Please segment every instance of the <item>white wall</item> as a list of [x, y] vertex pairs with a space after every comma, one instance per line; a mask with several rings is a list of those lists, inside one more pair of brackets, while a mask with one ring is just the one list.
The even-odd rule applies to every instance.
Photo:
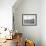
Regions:
[[42, 0], [41, 3], [41, 34], [42, 42], [42, 46], [46, 46], [46, 0]]
[[[36, 46], [41, 46], [41, 28], [40, 27], [42, 27], [40, 26], [40, 22], [41, 20], [40, 20], [41, 13], [40, 12], [41, 12], [41, 1], [40, 0], [24, 0], [20, 3], [20, 5], [17, 5], [17, 3], [14, 5], [14, 7], [13, 7], [13, 12], [14, 12], [14, 20], [16, 21], [14, 23], [15, 24], [15, 30], [18, 30], [18, 32], [22, 32], [25, 39], [27, 37], [28, 39], [31, 39], [35, 41]], [[22, 26], [22, 14], [37, 14], [37, 26]], [[16, 5], [17, 5], [17, 6]]]
[[16, 1], [17, 0], [0, 0], [0, 27], [6, 27], [10, 29], [12, 28], [12, 7]]

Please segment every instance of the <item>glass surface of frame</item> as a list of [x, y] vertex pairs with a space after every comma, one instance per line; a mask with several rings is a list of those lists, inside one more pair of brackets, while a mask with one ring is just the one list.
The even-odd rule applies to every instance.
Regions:
[[22, 26], [36, 26], [37, 24], [37, 14], [22, 14]]

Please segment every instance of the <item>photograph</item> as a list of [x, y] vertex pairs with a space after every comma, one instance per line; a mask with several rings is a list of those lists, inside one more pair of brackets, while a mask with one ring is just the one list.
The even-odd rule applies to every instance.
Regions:
[[22, 25], [27, 26], [33, 26], [37, 25], [37, 14], [22, 14]]

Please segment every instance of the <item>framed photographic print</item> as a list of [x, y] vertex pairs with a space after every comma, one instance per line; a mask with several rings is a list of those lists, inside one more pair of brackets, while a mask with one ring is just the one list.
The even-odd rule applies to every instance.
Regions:
[[36, 26], [37, 24], [37, 14], [22, 14], [22, 26]]

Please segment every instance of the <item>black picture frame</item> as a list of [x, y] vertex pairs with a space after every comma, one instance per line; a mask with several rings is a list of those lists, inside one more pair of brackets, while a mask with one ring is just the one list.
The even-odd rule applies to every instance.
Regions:
[[37, 24], [37, 14], [22, 14], [22, 26], [36, 26]]

